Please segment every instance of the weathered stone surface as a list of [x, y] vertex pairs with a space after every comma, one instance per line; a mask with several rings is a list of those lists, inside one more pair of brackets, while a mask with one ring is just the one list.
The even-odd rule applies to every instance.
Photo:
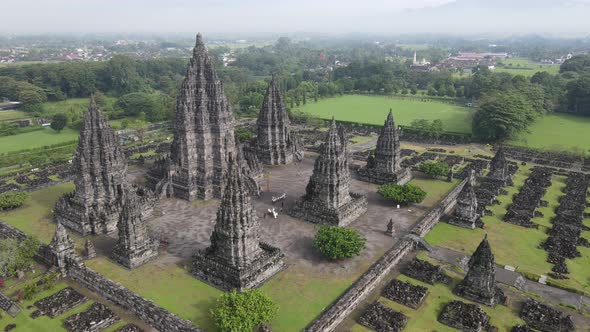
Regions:
[[217, 213], [217, 218], [214, 230], [211, 236], [211, 246], [195, 254], [192, 266], [192, 273], [200, 279], [224, 290], [235, 289], [239, 290], [257, 287], [282, 269], [284, 265], [283, 256], [279, 249], [259, 241], [259, 223], [251, 203], [239, 161], [235, 161], [234, 157], [230, 155], [224, 192], [221, 204]]
[[358, 323], [376, 331], [383, 332], [397, 332], [403, 330], [408, 320], [406, 316], [378, 302], [372, 303], [358, 319]]
[[479, 332], [483, 330], [487, 330], [489, 327], [489, 322], [490, 318], [478, 304], [469, 304], [459, 301], [450, 301], [444, 308], [438, 318], [439, 322], [446, 325], [460, 330], [466, 332]]
[[145, 206], [144, 197], [134, 194], [125, 196], [122, 212], [117, 226], [119, 238], [111, 254], [112, 258], [124, 266], [131, 269], [135, 268], [157, 257], [159, 243], [151, 238], [148, 233], [147, 224], [143, 212], [143, 207]]
[[57, 201], [55, 208], [55, 220], [84, 236], [90, 234], [105, 234], [115, 232], [121, 208], [121, 200], [126, 187], [126, 181], [127, 163], [123, 153], [119, 146], [114, 132], [92, 98], [88, 110], [84, 117], [77, 149], [72, 160], [75, 187], [75, 192], [66, 194]]
[[387, 225], [386, 234], [390, 236], [394, 236], [395, 232], [394, 226], [393, 219], [390, 219], [390, 220]]
[[367, 201], [364, 195], [350, 192], [350, 175], [348, 167], [348, 159], [347, 138], [343, 127], [337, 127], [334, 119], [333, 119], [324, 144], [320, 147], [320, 154], [315, 161], [313, 173], [306, 188], [306, 194], [298, 200], [287, 212], [292, 216], [309, 222], [342, 226], [348, 225], [367, 210]]
[[534, 332], [534, 330], [528, 326], [526, 325], [515, 325], [511, 330], [511, 332]]
[[116, 330], [116, 332], [144, 332], [144, 330], [133, 324], [128, 324]]
[[487, 177], [501, 181], [506, 185], [511, 184], [512, 175], [509, 170], [509, 164], [506, 158], [503, 147], [501, 145], [500, 147], [491, 161], [490, 166], [490, 170]]
[[506, 222], [529, 228], [538, 228], [538, 225], [530, 220], [536, 216], [535, 212], [537, 207], [541, 206], [541, 200], [546, 192], [546, 188], [551, 185], [552, 172], [550, 169], [543, 167], [534, 167], [530, 175], [525, 181], [524, 185], [519, 192], [513, 198], [512, 203], [509, 207], [506, 214], [503, 219]]
[[84, 246], [83, 257], [87, 260], [96, 257], [96, 251], [93, 243], [90, 239], [86, 239]]
[[49, 296], [35, 302], [34, 304], [41, 312], [43, 314], [53, 318], [66, 312], [87, 301], [87, 298], [75, 290], [69, 287], [67, 287]]
[[76, 255], [75, 248], [75, 244], [73, 240], [69, 237], [65, 228], [58, 219], [56, 226], [54, 235], [48, 247], [49, 254], [51, 262], [51, 265], [55, 266], [59, 268], [63, 271], [71, 265], [73, 260], [79, 259]]
[[449, 223], [455, 225], [471, 229], [475, 229], [480, 221], [479, 220], [480, 217], [477, 212], [478, 207], [477, 198], [474, 188], [475, 186], [475, 170], [471, 170], [468, 180], [458, 197], [454, 213], [449, 220]]
[[174, 137], [170, 150], [170, 158], [161, 160], [155, 163], [148, 175], [148, 181], [159, 195], [175, 196], [187, 200], [219, 198], [222, 193], [223, 177], [227, 169], [227, 157], [230, 153], [237, 156], [234, 132], [234, 120], [231, 106], [224, 93], [223, 86], [216, 73], [214, 64], [203, 42], [202, 36], [198, 33], [192, 57], [187, 68], [187, 72], [178, 97], [173, 127]]
[[449, 281], [449, 277], [444, 273], [442, 267], [437, 265], [434, 265], [426, 261], [416, 258], [410, 262], [402, 269], [402, 273], [408, 276], [417, 280], [431, 284], [440, 283], [446, 283]]
[[65, 319], [64, 325], [68, 332], [98, 332], [118, 322], [120, 318], [103, 304], [99, 303], [94, 303], [89, 309], [81, 313], [75, 314]]
[[258, 157], [263, 164], [270, 165], [290, 164], [294, 159], [301, 159], [303, 156], [303, 151], [298, 145], [298, 141], [295, 136], [291, 133], [289, 128], [290, 122], [285, 107], [283, 98], [276, 81], [273, 77], [267, 90], [257, 121], [257, 129], [256, 146]]
[[21, 311], [21, 307], [16, 303], [13, 301], [8, 297], [2, 293], [0, 293], [0, 308], [7, 312], [10, 316], [14, 317]]
[[418, 309], [423, 302], [426, 298], [428, 294], [428, 288], [421, 286], [413, 285], [410, 283], [394, 279], [383, 289], [382, 295], [387, 298], [391, 300], [399, 303], [414, 309]]
[[495, 275], [496, 270], [494, 257], [488, 242], [487, 234], [471, 257], [468, 264], [469, 269], [464, 279], [458, 284], [454, 290], [455, 294], [473, 301], [481, 303], [492, 307], [499, 303], [503, 303], [505, 299], [503, 292], [496, 284]]
[[397, 183], [401, 185], [405, 184], [411, 180], [411, 172], [409, 168], [401, 167], [401, 152], [399, 136], [399, 132], [395, 125], [392, 110], [390, 111], [379, 136], [374, 154], [368, 158], [366, 167], [359, 170], [359, 175], [368, 182], [379, 184]]
[[541, 303], [533, 299], [529, 299], [523, 306], [520, 316], [525, 322], [533, 328], [545, 332], [561, 332], [574, 331], [575, 329], [574, 323], [569, 315], [565, 315], [559, 311]]

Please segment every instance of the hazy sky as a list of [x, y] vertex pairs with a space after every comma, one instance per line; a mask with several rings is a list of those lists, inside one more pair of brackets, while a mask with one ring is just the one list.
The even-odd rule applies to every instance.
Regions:
[[586, 35], [590, 30], [590, 0], [191, 0], [0, 0], [0, 10], [3, 14], [0, 23], [0, 32], [34, 33], [53, 32], [164, 32], [242, 33], [269, 32], [285, 33], [290, 32], [345, 33], [363, 32], [393, 34], [422, 33], [460, 33], [464, 34], [481, 33], [542, 33]]

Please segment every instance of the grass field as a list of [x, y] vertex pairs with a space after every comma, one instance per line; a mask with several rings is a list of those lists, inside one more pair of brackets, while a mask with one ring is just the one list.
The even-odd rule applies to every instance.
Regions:
[[558, 74], [560, 67], [559, 65], [554, 65], [534, 63], [525, 58], [520, 58], [510, 58], [502, 61], [498, 61], [498, 65], [502, 63], [506, 66], [498, 66], [493, 70], [496, 72], [505, 72], [509, 73], [513, 75], [522, 75], [528, 77], [532, 77], [535, 73], [545, 71], [553, 75]]
[[[47, 102], [43, 103], [43, 113], [49, 115], [59, 113], [76, 113], [85, 112], [88, 108], [89, 102], [89, 98], [71, 98], [63, 101], [51, 102]], [[107, 106], [113, 105], [117, 98], [110, 97], [106, 97], [106, 102]]]
[[529, 128], [528, 133], [524, 133], [507, 142], [510, 144], [540, 149], [559, 151], [584, 152], [586, 153], [590, 152], [590, 117], [586, 117], [567, 114], [552, 113], [544, 116], [533, 123]]
[[7, 111], [0, 111], [0, 122], [5, 121], [7, 121], [21, 119], [29, 117], [25, 112], [21, 111], [14, 110], [11, 110]]
[[[536, 275], [547, 275], [551, 270], [552, 265], [546, 261], [547, 251], [538, 247], [547, 237], [546, 231], [550, 223], [550, 219], [555, 216], [554, 209], [559, 204], [557, 200], [562, 195], [561, 190], [565, 184], [564, 176], [555, 176], [552, 185], [548, 189], [544, 199], [549, 202], [549, 207], [539, 209], [545, 216], [532, 219], [540, 225], [539, 229], [531, 229], [506, 223], [501, 220], [505, 214], [514, 194], [518, 192], [530, 172], [530, 166], [522, 166], [514, 179], [515, 185], [507, 188], [508, 194], [497, 196], [501, 204], [489, 206], [494, 216], [484, 216], [485, 229], [479, 229], [471, 230], [442, 223], [437, 224], [430, 233], [426, 236], [426, 240], [431, 244], [460, 251], [470, 255], [476, 248], [484, 234], [487, 234], [496, 259], [496, 263], [500, 265], [509, 265], [517, 267], [518, 271], [532, 273]], [[549, 278], [552, 282], [590, 293], [590, 248], [577, 246], [583, 256], [572, 260], [567, 260], [567, 265], [570, 271], [568, 280], [553, 280]], [[590, 232], [584, 232], [582, 237], [588, 237]]]
[[78, 132], [69, 128], [64, 128], [61, 132], [57, 132], [47, 126], [41, 130], [9, 136], [0, 137], [0, 153], [4, 153], [8, 152], [41, 147], [69, 141], [74, 141], [78, 139]]
[[390, 108], [393, 110], [396, 123], [402, 125], [409, 125], [413, 119], [423, 119], [432, 120], [439, 119], [443, 121], [444, 130], [463, 133], [471, 133], [471, 126], [473, 111], [468, 108], [436, 101], [424, 101], [378, 96], [347, 95], [339, 97], [324, 99], [314, 103], [309, 103], [299, 108], [301, 111], [310, 113], [324, 119], [329, 119], [333, 116], [338, 120], [380, 125], [384, 123]]

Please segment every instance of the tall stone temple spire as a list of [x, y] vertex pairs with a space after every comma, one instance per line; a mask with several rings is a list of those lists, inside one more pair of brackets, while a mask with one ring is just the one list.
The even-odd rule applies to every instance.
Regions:
[[497, 180], [506, 184], [510, 181], [511, 175], [509, 171], [509, 166], [504, 150], [501, 145], [493, 158], [490, 163], [490, 170], [487, 176], [491, 179]]
[[449, 218], [449, 223], [455, 225], [467, 228], [474, 229], [482, 224], [479, 218], [480, 217], [477, 212], [478, 206], [477, 197], [474, 189], [476, 177], [475, 176], [475, 170], [471, 170], [468, 178], [464, 186], [458, 196], [454, 214]]
[[351, 193], [349, 188], [351, 179], [348, 167], [348, 154], [346, 133], [343, 127], [338, 127], [333, 118], [325, 141], [320, 148], [320, 154], [315, 161], [313, 173], [306, 188], [306, 194], [298, 200], [289, 211], [290, 215], [310, 222], [342, 226], [347, 225], [367, 210], [367, 201], [365, 196], [357, 193]]
[[288, 164], [292, 162], [294, 157], [300, 159], [302, 154], [297, 145], [297, 140], [291, 133], [289, 129], [289, 119], [286, 111], [285, 104], [277, 83], [273, 76], [266, 93], [261, 110], [257, 120], [257, 135], [256, 142], [258, 158], [263, 164], [272, 165]]
[[401, 152], [399, 136], [399, 132], [395, 125], [393, 114], [391, 109], [378, 138], [375, 153], [368, 158], [366, 167], [359, 170], [359, 175], [364, 179], [372, 183], [381, 184], [396, 183], [401, 185], [405, 184], [411, 180], [411, 173], [410, 168], [401, 168]]
[[148, 182], [161, 194], [173, 195], [188, 200], [217, 198], [221, 197], [223, 176], [227, 168], [227, 155], [231, 153], [236, 156], [236, 147], [234, 133], [234, 119], [230, 104], [225, 96], [222, 83], [217, 76], [214, 66], [214, 62], [209, 55], [202, 38], [201, 34], [197, 34], [196, 42], [178, 98], [173, 126], [174, 139], [171, 145], [169, 160], [159, 160], [148, 175]]
[[494, 306], [498, 303], [504, 302], [505, 298], [503, 291], [496, 285], [495, 274], [496, 270], [494, 257], [487, 239], [487, 234], [477, 248], [471, 257], [468, 263], [469, 269], [464, 279], [458, 284], [454, 290], [455, 294], [464, 298], [490, 306]]
[[192, 273], [200, 279], [224, 290], [235, 289], [241, 290], [257, 287], [282, 269], [284, 264], [282, 259], [283, 255], [279, 249], [259, 241], [259, 223], [252, 205], [245, 178], [242, 173], [239, 160], [234, 160], [234, 156], [230, 154], [225, 186], [221, 204], [217, 212], [216, 223], [211, 238], [211, 245], [206, 249], [196, 253], [193, 260]]
[[103, 234], [115, 232], [121, 208], [123, 194], [127, 187], [126, 179], [127, 163], [124, 155], [118, 144], [116, 135], [91, 96], [88, 112], [84, 116], [77, 149], [72, 160], [75, 188], [75, 192], [64, 195], [55, 205], [55, 217], [56, 221], [83, 235], [92, 234]]
[[145, 205], [142, 201], [142, 197], [137, 195], [126, 195], [121, 215], [118, 224], [118, 240], [112, 251], [111, 255], [113, 259], [128, 268], [132, 269], [137, 267], [156, 257], [157, 257], [159, 244], [149, 236], [146, 220], [143, 213], [143, 206]]

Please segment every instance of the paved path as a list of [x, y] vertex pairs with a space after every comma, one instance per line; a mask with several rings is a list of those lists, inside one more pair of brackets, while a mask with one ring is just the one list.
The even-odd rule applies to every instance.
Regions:
[[[517, 272], [507, 270], [499, 266], [496, 271], [496, 280], [501, 283], [508, 285], [529, 293], [535, 294], [552, 303], [558, 305], [562, 303], [574, 306], [589, 313], [590, 297], [578, 294], [529, 280]], [[468, 260], [469, 256], [457, 251], [435, 246], [429, 252], [429, 257], [454, 265], [466, 270]]]
[[370, 140], [364, 143], [356, 145], [352, 145], [349, 149], [351, 154], [357, 152], [366, 151], [364, 150], [370, 149], [375, 147], [377, 142], [378, 136], [375, 136]]

